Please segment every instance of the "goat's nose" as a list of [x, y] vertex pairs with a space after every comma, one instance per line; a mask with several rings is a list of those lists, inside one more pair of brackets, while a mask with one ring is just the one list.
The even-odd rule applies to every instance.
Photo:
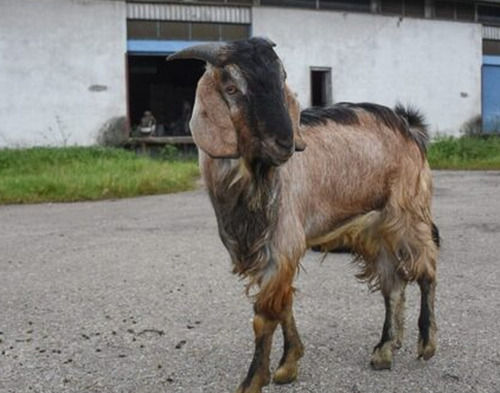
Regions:
[[291, 150], [293, 147], [293, 139], [276, 139], [275, 141], [278, 146], [286, 150]]

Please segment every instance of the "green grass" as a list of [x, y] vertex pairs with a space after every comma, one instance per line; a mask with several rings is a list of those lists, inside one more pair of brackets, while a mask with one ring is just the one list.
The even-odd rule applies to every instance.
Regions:
[[120, 149], [93, 147], [70, 147], [68, 148], [50, 148], [6, 149], [0, 150], [0, 203], [68, 202], [73, 201], [128, 197], [184, 191], [194, 188], [199, 173], [196, 161], [192, 159], [171, 158], [167, 159], [152, 159], [148, 157], [138, 157], [134, 153]]
[[[92, 147], [0, 149], [0, 204], [17, 203], [64, 202], [128, 197], [193, 190], [199, 173], [195, 158], [182, 159], [170, 146], [164, 150], [163, 159], [154, 159], [147, 157], [140, 157], [131, 152], [120, 149]], [[435, 139], [429, 147], [428, 156], [431, 167], [435, 169], [482, 170], [500, 170], [500, 136], [480, 137], [464, 137], [460, 138], [442, 137]]]
[[464, 136], [459, 138], [447, 137], [440, 137], [433, 141], [429, 147], [428, 154], [428, 159], [430, 164], [433, 169], [481, 170], [500, 170], [500, 136], [493, 136], [488, 137], [468, 136]]

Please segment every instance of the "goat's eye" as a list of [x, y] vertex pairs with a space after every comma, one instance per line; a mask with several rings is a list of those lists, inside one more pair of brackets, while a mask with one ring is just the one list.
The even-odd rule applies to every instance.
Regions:
[[225, 88], [225, 92], [230, 95], [231, 95], [235, 94], [238, 90], [237, 89], [234, 85], [230, 85]]

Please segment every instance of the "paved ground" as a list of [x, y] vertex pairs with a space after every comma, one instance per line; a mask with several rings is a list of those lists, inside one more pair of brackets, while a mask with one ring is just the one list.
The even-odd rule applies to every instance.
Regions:
[[[146, 392], [231, 393], [245, 373], [252, 354], [251, 306], [243, 294], [243, 284], [230, 274], [229, 260], [217, 236], [214, 216], [204, 192], [197, 192], [107, 202], [0, 207], [0, 392]], [[411, 286], [409, 293], [407, 342], [398, 354], [392, 371], [374, 372], [368, 367], [369, 354], [379, 338], [383, 317], [383, 306], [380, 294], [370, 294], [364, 285], [356, 283], [348, 255], [331, 255], [320, 265], [318, 254], [308, 253], [298, 280], [296, 315], [306, 349], [298, 382], [288, 386], [270, 386], [264, 391], [297, 393], [456, 392], [500, 393], [500, 173], [437, 172], [436, 177], [435, 217], [443, 235], [443, 249], [440, 261], [438, 295], [439, 350], [435, 358], [426, 363], [416, 360], [417, 287]], [[273, 365], [278, 361], [281, 338], [276, 335]]]

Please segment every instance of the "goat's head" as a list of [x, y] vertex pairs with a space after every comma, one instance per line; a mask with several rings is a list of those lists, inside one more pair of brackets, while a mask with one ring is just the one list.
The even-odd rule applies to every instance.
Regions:
[[196, 144], [212, 158], [233, 158], [242, 157], [251, 164], [258, 161], [271, 165], [281, 165], [296, 151], [304, 150], [305, 145], [300, 135], [299, 128], [300, 109], [296, 99], [285, 83], [286, 74], [280, 60], [274, 51], [272, 42], [263, 38], [251, 38], [251, 39], [226, 43], [213, 43], [194, 46], [171, 55], [168, 60], [192, 58], [207, 61], [206, 71], [199, 81], [190, 126]]

